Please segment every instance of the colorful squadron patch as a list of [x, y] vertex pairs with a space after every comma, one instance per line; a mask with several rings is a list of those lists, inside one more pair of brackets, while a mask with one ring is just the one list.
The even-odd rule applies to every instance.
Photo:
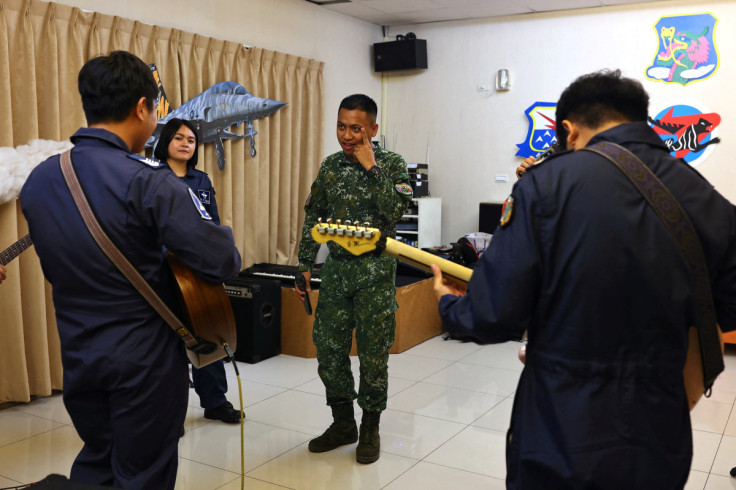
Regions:
[[646, 78], [667, 83], [679, 83], [685, 86], [688, 82], [703, 80], [713, 75], [718, 67], [719, 61], [714, 39], [714, 30], [718, 21], [712, 14], [708, 13], [662, 17], [654, 27], [659, 37], [659, 46], [652, 65], [646, 69]]
[[500, 221], [500, 226], [504, 227], [509, 224], [512, 217], [514, 202], [513, 196], [509, 195], [503, 204]]
[[555, 126], [555, 117], [556, 103], [544, 102], [535, 102], [524, 112], [529, 122], [528, 132], [525, 141], [516, 145], [519, 149], [515, 155], [521, 157], [526, 158], [530, 156], [536, 156], [548, 149], [551, 145], [557, 141]]
[[156, 107], [157, 117], [159, 119], [163, 118], [171, 112], [171, 108], [166, 96], [159, 73], [155, 64], [149, 64], [149, 69], [150, 68], [158, 87], [158, 95], [155, 106]]
[[653, 117], [649, 117], [649, 124], [665, 143], [673, 156], [684, 159], [687, 163], [694, 167], [703, 162], [712, 152], [714, 148], [713, 144], [720, 142], [717, 128], [721, 121], [721, 116], [717, 113], [711, 112], [698, 102], [692, 101], [669, 106], [661, 110]]
[[406, 183], [398, 183], [400, 184], [396, 184], [395, 188], [397, 192], [403, 196], [411, 196], [414, 194], [410, 185]]

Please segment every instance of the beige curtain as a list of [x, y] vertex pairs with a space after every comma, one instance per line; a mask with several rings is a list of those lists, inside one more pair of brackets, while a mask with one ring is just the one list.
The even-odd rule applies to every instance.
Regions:
[[[295, 264], [304, 203], [322, 155], [322, 131], [323, 63], [259, 48], [247, 48], [235, 43], [55, 4], [33, 0], [1, 0], [0, 5], [0, 147], [15, 147], [37, 138], [61, 141], [70, 137], [78, 128], [86, 125], [76, 85], [77, 72], [89, 58], [115, 50], [127, 50], [158, 67], [169, 103], [174, 109], [216, 83], [231, 80], [241, 84], [256, 96], [287, 102], [287, 106], [267, 118], [255, 121], [257, 157], [251, 157], [248, 139], [225, 141], [226, 168], [219, 171], [213, 144], [201, 146], [199, 168], [208, 173], [215, 187], [222, 224], [232, 227], [245, 267], [257, 262]], [[0, 286], [0, 402], [27, 401], [34, 395], [45, 395], [62, 388], [62, 369], [50, 287], [44, 280], [38, 259], [30, 249], [8, 264], [8, 278]], [[28, 233], [18, 199], [0, 205], [0, 252]], [[241, 135], [245, 127], [233, 129]]]

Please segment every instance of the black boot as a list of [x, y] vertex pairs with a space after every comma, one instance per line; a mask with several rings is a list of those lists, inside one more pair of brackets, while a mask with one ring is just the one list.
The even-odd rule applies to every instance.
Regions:
[[319, 453], [332, 450], [342, 445], [354, 443], [358, 440], [358, 432], [357, 425], [355, 421], [353, 403], [351, 402], [331, 406], [334, 421], [328, 429], [320, 436], [310, 441], [308, 447], [310, 452]]
[[365, 464], [373, 463], [379, 459], [380, 451], [380, 444], [379, 425], [381, 412], [363, 412], [362, 422], [360, 428], [360, 435], [356, 453], [356, 459], [358, 463]]

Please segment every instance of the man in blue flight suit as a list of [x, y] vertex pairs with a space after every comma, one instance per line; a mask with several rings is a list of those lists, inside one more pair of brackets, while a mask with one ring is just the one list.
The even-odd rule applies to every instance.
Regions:
[[648, 96], [639, 82], [621, 77], [620, 71], [604, 71], [580, 77], [563, 92], [556, 108], [557, 137], [570, 151], [558, 154], [529, 169], [514, 187], [491, 244], [477, 264], [465, 295], [459, 288], [444, 283], [435, 267], [435, 286], [441, 317], [450, 332], [484, 344], [518, 340], [528, 331], [527, 361], [517, 388], [507, 440], [507, 488], [595, 488], [602, 489], [645, 488], [671, 489], [685, 486], [692, 457], [691, 425], [682, 374], [687, 352], [689, 327], [696, 324], [697, 304], [695, 285], [680, 249], [652, 208], [623, 172], [601, 155], [579, 149], [604, 141], [619, 144], [635, 154], [652, 170], [682, 205], [703, 245], [717, 318], [724, 331], [736, 330], [736, 209], [696, 171], [672, 155], [647, 122]]
[[[65, 405], [84, 444], [71, 469], [71, 480], [128, 489], [174, 489], [177, 468], [179, 431], [185, 418], [187, 403], [187, 364], [183, 342], [101, 251], [84, 224], [59, 167], [58, 155], [45, 161], [33, 171], [21, 191], [21, 205], [46, 278], [51, 283], [62, 352]], [[174, 280], [165, 260], [165, 249], [174, 253], [204, 279], [219, 283], [238, 273], [242, 264], [230, 229], [213, 224], [185, 185], [161, 163], [138, 156], [156, 126], [157, 86], [147, 65], [130, 53], [119, 51], [87, 61], [79, 73], [78, 84], [89, 128], [79, 129], [72, 137], [71, 157], [79, 182], [100, 225], [113, 242], [169, 306], [176, 311]]]

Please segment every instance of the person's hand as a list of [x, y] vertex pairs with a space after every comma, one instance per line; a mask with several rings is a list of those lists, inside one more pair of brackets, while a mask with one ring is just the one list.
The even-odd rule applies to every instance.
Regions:
[[6, 270], [4, 266], [2, 265], [0, 265], [0, 283], [2, 283], [6, 278]]
[[302, 274], [306, 281], [306, 290], [301, 290], [295, 281], [295, 288], [301, 302], [304, 302], [306, 297], [307, 293], [311, 291], [311, 272], [297, 272], [297, 274]]
[[455, 283], [444, 278], [440, 269], [437, 265], [431, 264], [432, 272], [434, 276], [433, 288], [438, 302], [442, 296], [449, 294], [460, 296], [467, 294], [467, 286]]
[[529, 167], [533, 166], [536, 162], [536, 157], [531, 156], [526, 158], [518, 168], [517, 166], [516, 173], [517, 179], [520, 179], [526, 172]]
[[525, 364], [526, 360], [526, 346], [525, 344], [521, 346], [518, 353], [518, 357], [522, 364]]
[[354, 155], [364, 168], [366, 170], [368, 170], [377, 164], [376, 163], [373, 151], [373, 145], [370, 138], [364, 128], [361, 128], [362, 137], [362, 141], [355, 146]]

